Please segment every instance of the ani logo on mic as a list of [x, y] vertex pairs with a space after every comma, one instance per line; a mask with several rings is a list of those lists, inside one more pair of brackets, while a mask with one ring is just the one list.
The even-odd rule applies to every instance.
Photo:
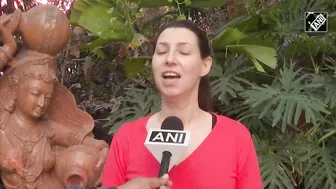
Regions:
[[186, 132], [167, 131], [152, 131], [149, 140], [149, 142], [153, 142], [168, 143], [184, 144], [184, 143], [186, 139]]

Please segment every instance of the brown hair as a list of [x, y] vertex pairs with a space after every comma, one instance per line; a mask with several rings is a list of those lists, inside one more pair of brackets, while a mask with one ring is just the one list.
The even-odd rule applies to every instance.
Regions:
[[[198, 44], [200, 52], [201, 58], [204, 59], [212, 55], [211, 47], [208, 39], [206, 34], [193, 22], [188, 20], [178, 20], [169, 23], [163, 26], [163, 27], [159, 33], [160, 34], [165, 30], [169, 28], [184, 28], [189, 30], [193, 32], [196, 36], [198, 40]], [[198, 99], [199, 107], [203, 110], [208, 112], [213, 111], [212, 93], [211, 91], [210, 80], [207, 74], [200, 79], [200, 81], [198, 93]], [[155, 50], [156, 44], [155, 42], [154, 46], [154, 50]]]

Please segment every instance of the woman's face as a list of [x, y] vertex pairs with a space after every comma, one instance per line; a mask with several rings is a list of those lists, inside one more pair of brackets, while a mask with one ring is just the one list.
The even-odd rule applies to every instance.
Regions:
[[201, 77], [209, 73], [211, 67], [212, 61], [211, 57], [204, 59], [201, 58], [197, 37], [193, 32], [188, 29], [182, 28], [168, 28], [161, 33], [158, 39], [152, 61], [152, 66], [155, 82], [162, 95], [169, 97], [174, 97], [195, 91], [198, 91], [199, 82]]
[[38, 79], [34, 79], [30, 77], [25, 77], [25, 80], [20, 82], [18, 94], [17, 104], [17, 108], [19, 108], [24, 115], [33, 119], [35, 119], [39, 118], [43, 116], [47, 110], [51, 102], [52, 94], [53, 96], [54, 85], [52, 82], [48, 82], [48, 83], [43, 80]]

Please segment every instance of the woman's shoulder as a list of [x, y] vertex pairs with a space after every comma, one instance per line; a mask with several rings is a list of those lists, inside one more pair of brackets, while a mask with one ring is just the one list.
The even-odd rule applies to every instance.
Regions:
[[236, 120], [226, 116], [217, 114], [213, 114], [216, 116], [217, 120], [215, 127], [216, 127], [223, 132], [230, 133], [230, 135], [232, 135], [242, 137], [246, 137], [251, 138], [251, 134], [248, 128], [240, 122]]

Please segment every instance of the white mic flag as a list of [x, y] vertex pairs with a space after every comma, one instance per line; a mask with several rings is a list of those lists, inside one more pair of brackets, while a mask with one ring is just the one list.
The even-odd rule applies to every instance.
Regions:
[[172, 155], [170, 162], [168, 172], [175, 165], [181, 156], [188, 146], [190, 140], [191, 134], [189, 131], [179, 130], [154, 129], [150, 129], [147, 136], [145, 143], [145, 145], [157, 160], [160, 163], [163, 156], [163, 152], [166, 151], [170, 152]]

